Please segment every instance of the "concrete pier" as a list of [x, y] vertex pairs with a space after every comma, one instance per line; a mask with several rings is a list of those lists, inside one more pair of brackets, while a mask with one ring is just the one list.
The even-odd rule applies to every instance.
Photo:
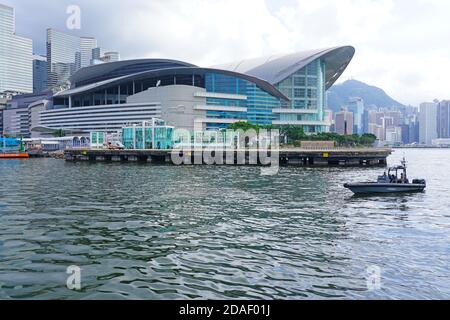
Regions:
[[[350, 148], [348, 149], [314, 150], [304, 149], [280, 149], [278, 160], [280, 165], [285, 166], [314, 166], [318, 167], [331, 166], [353, 167], [364, 166], [380, 166], [382, 167], [387, 165], [387, 157], [392, 153], [392, 149], [364, 148]], [[132, 162], [165, 164], [174, 164], [172, 160], [172, 150], [114, 150], [92, 149], [67, 149], [64, 153], [65, 160], [71, 162], [85, 161], [96, 162]], [[240, 165], [248, 164], [253, 165], [262, 165], [266, 164], [259, 158], [257, 150], [235, 150], [230, 154], [223, 153], [223, 159], [215, 162], [219, 164]], [[182, 162], [189, 165], [210, 164], [211, 159], [205, 158], [204, 151], [196, 149], [188, 151], [184, 150], [177, 153]], [[216, 152], [221, 152], [216, 150], [212, 155], [218, 159]], [[211, 156], [211, 152], [207, 153]]]

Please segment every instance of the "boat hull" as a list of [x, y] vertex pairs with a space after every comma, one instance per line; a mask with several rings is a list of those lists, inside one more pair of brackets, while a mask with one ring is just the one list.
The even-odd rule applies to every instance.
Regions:
[[426, 186], [425, 184], [410, 184], [372, 183], [351, 183], [349, 184], [345, 184], [344, 187], [352, 191], [353, 193], [358, 194], [383, 193], [400, 193], [417, 192], [421, 192], [425, 190]]
[[26, 153], [0, 153], [0, 159], [24, 159], [29, 158], [29, 155]]

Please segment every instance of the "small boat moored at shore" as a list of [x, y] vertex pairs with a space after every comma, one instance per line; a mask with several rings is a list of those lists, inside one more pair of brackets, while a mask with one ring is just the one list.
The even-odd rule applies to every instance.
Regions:
[[29, 154], [28, 153], [24, 151], [24, 147], [22, 141], [14, 138], [6, 138], [0, 137], [0, 159], [25, 159], [29, 158]]
[[[385, 172], [382, 176], [379, 176], [377, 182], [348, 183], [343, 186], [356, 194], [387, 193], [394, 193], [421, 192], [425, 190], [426, 186], [426, 181], [422, 179], [415, 179], [410, 182], [407, 175], [406, 160], [403, 158], [402, 165], [389, 168], [388, 173]], [[399, 178], [399, 172], [401, 173]]]
[[0, 159], [25, 159], [29, 158], [29, 157], [28, 153], [22, 153], [16, 152], [18, 153], [13, 152], [15, 153], [0, 153]]

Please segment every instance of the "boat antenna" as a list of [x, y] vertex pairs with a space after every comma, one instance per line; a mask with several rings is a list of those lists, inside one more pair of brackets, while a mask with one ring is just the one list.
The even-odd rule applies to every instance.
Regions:
[[407, 162], [405, 156], [403, 156], [403, 158], [401, 162], [402, 166], [406, 168]]

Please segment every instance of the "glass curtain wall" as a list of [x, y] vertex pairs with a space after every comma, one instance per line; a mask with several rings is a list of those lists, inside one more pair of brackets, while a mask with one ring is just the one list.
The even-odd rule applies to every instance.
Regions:
[[[324, 121], [324, 112], [325, 96], [326, 92], [325, 87], [325, 79], [326, 65], [321, 59], [317, 59], [309, 64], [286, 79], [276, 85], [279, 90], [291, 100], [290, 108], [295, 109], [303, 109], [309, 111], [315, 111], [314, 113], [296, 114], [280, 114], [280, 120], [289, 121]], [[306, 132], [317, 132], [322, 130], [322, 126], [305, 125], [304, 128]]]
[[[207, 105], [214, 106], [237, 107], [246, 108], [247, 112], [239, 111], [207, 111], [207, 118], [222, 119], [228, 119], [248, 121], [255, 124], [262, 125], [268, 125], [272, 124], [273, 117], [272, 109], [276, 108], [280, 108], [281, 103], [279, 99], [262, 90], [255, 84], [249, 81], [235, 77], [227, 75], [212, 73], [208, 73], [205, 77], [205, 87], [208, 92], [214, 93], [231, 94], [236, 96], [228, 98], [207, 98]], [[207, 129], [223, 129], [228, 127], [228, 124], [207, 123]], [[236, 95], [245, 96], [241, 98]]]
[[[127, 127], [122, 129], [122, 143], [126, 149], [171, 149], [173, 144], [172, 140], [173, 138], [173, 128], [169, 127], [154, 127], [155, 138], [153, 139], [153, 128], [150, 127], [134, 126], [132, 127]], [[155, 145], [153, 147], [153, 140]]]

